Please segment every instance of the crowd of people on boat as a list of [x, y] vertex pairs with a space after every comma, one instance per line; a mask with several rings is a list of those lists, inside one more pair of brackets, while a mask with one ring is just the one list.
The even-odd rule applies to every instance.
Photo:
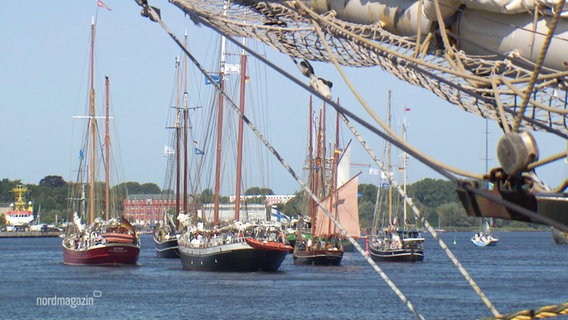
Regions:
[[298, 237], [297, 244], [298, 250], [302, 251], [323, 250], [328, 250], [337, 251], [342, 249], [341, 239], [337, 236], [327, 238], [321, 237], [317, 237], [313, 239], [311, 238], [306, 238], [300, 235]]
[[195, 248], [202, 248], [234, 243], [244, 242], [246, 237], [275, 242], [285, 242], [282, 231], [278, 226], [270, 225], [247, 224], [240, 227], [228, 228], [224, 228], [221, 230], [204, 230], [203, 225], [185, 233], [178, 240], [184, 245]]

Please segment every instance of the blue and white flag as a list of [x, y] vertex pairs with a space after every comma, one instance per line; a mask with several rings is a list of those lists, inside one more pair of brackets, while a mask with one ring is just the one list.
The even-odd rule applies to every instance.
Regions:
[[[220, 75], [217, 74], [217, 75], [210, 74], [211, 79], [217, 84], [219, 85], [220, 83]], [[208, 85], [213, 84], [207, 76], [205, 79], [205, 84]]]
[[271, 208], [271, 221], [284, 222], [288, 222], [291, 220], [290, 217], [282, 213], [278, 210], [277, 209]]

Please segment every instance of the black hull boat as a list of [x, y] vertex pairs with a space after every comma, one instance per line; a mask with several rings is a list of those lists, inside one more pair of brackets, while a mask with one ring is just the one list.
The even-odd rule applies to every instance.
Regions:
[[153, 238], [157, 257], [164, 258], [169, 258], [174, 259], [180, 257], [177, 238], [170, 239], [161, 241], [154, 237]]
[[369, 254], [374, 261], [381, 262], [389, 261], [396, 262], [418, 262], [424, 260], [424, 238], [422, 238], [419, 231], [415, 230], [400, 230], [394, 231], [392, 225], [390, 231], [369, 239]]
[[343, 256], [343, 251], [323, 250], [311, 250], [313, 251], [294, 252], [293, 256], [294, 264], [301, 265], [309, 265], [332, 266], [338, 266], [341, 264]]
[[344, 250], [338, 239], [335, 246], [323, 246], [311, 245], [312, 242], [310, 238], [308, 241], [304, 240], [297, 242], [293, 252], [293, 256], [294, 264], [301, 265], [321, 265], [326, 266], [330, 265], [337, 266], [341, 264], [344, 253]]
[[382, 250], [373, 248], [369, 248], [369, 252], [371, 257], [374, 261], [381, 262], [391, 261], [392, 262], [416, 262], [423, 261], [424, 257], [423, 250], [408, 249], [386, 250]]
[[175, 232], [176, 227], [171, 218], [168, 214], [164, 214], [163, 221], [159, 222], [155, 228], [153, 234], [153, 240], [156, 253], [157, 257], [162, 258], [179, 258], [179, 254], [178, 243], [179, 234]]
[[278, 270], [287, 255], [287, 251], [281, 251], [257, 249], [252, 247], [244, 241], [226, 244], [204, 248], [195, 248], [180, 244], [179, 249], [183, 270], [198, 271], [244, 272], [251, 272], [264, 271], [273, 272]]

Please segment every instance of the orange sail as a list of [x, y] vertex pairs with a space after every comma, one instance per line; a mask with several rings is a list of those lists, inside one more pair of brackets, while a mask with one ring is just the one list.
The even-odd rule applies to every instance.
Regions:
[[[331, 195], [324, 199], [321, 204], [330, 211], [332, 215], [352, 237], [357, 238], [360, 236], [359, 214], [358, 207], [358, 176], [355, 176], [340, 187]], [[328, 217], [320, 207], [318, 207], [316, 221], [315, 236], [327, 236], [340, 233], [340, 231]], [[330, 204], [330, 197], [332, 197], [331, 200], [331, 207]]]

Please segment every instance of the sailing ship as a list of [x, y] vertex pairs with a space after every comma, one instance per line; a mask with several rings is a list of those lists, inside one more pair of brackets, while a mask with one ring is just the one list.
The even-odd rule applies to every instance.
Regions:
[[323, 207], [343, 226], [352, 237], [359, 237], [360, 233], [357, 190], [358, 186], [358, 174], [352, 177], [350, 175], [350, 143], [343, 149], [339, 149], [339, 115], [336, 119], [335, 143], [330, 155], [325, 144], [325, 105], [320, 109], [319, 123], [315, 131], [316, 135], [316, 146], [315, 151], [312, 144], [313, 139], [312, 100], [310, 96], [310, 113], [308, 157], [307, 162], [310, 189], [322, 200], [318, 203], [313, 199], [308, 199], [308, 211], [311, 218], [311, 229], [307, 235], [305, 230], [299, 229], [293, 252], [294, 264], [321, 265], [340, 265], [345, 251], [344, 244], [344, 238], [337, 227], [325, 213]]
[[[460, 199], [469, 216], [490, 217], [550, 225], [568, 233], [568, 216], [562, 213], [568, 209], [567, 180], [553, 190], [543, 188], [546, 184], [536, 174], [534, 169], [566, 156], [564, 144], [558, 144], [558, 154], [538, 162], [537, 144], [528, 131], [541, 130], [566, 140], [568, 136], [568, 126], [565, 117], [567, 87], [566, 64], [566, 7], [563, 2], [557, 3], [538, 1], [529, 3], [468, 1], [423, 2], [419, 1], [394, 2], [385, 0], [367, 1], [301, 1], [251, 0], [236, 1], [214, 0], [171, 0], [172, 4], [178, 7], [196, 23], [202, 24], [224, 35], [254, 38], [295, 59], [333, 63], [339, 71], [344, 66], [373, 68], [372, 73], [388, 72], [403, 81], [423, 88], [461, 109], [496, 121], [504, 132], [503, 145], [497, 148], [502, 167], [483, 174], [474, 174], [444, 165], [390, 134], [386, 134], [349, 110], [336, 104], [335, 108], [377, 135], [395, 144], [457, 184]], [[465, 270], [454, 262], [469, 283], [495, 317], [515, 315], [501, 315]], [[423, 317], [391, 281], [386, 282], [416, 317]], [[158, 13], [144, 2], [140, 2], [145, 15], [162, 24]], [[449, 256], [454, 255], [426, 222], [425, 225]], [[488, 193], [477, 182], [482, 179], [496, 183], [493, 191]], [[311, 83], [303, 89], [327, 96]], [[521, 311], [531, 314], [548, 310], [544, 308]], [[413, 206], [416, 218], [422, 218], [417, 208]], [[389, 278], [374, 266], [384, 280]], [[474, 180], [462, 182], [458, 176]], [[360, 99], [362, 107], [368, 108], [368, 104]], [[281, 74], [291, 77], [280, 68]], [[224, 14], [218, 14], [223, 7]]]
[[[238, 124], [237, 141], [229, 141], [229, 145], [236, 146], [236, 168], [234, 205], [221, 205], [221, 166], [223, 162], [223, 151], [228, 145], [223, 136], [224, 120], [224, 101], [233, 102], [226, 93], [229, 86], [226, 77], [231, 74], [239, 74], [239, 114], [244, 116], [245, 100], [245, 85], [247, 77], [247, 56], [242, 52], [240, 59], [240, 68], [233, 64], [226, 63], [226, 39], [222, 36], [221, 43], [221, 56], [218, 77], [218, 81], [207, 74], [210, 84], [215, 84], [217, 95], [217, 104], [215, 122], [216, 139], [215, 152], [200, 152], [202, 163], [207, 161], [206, 155], [215, 153], [213, 205], [209, 206], [203, 203], [192, 203], [192, 211], [178, 217], [185, 231], [178, 241], [180, 256], [183, 269], [187, 270], [208, 271], [248, 272], [263, 271], [277, 271], [280, 267], [291, 247], [285, 244], [285, 238], [280, 225], [266, 221], [266, 207], [261, 205], [261, 219], [254, 219], [250, 216], [241, 215], [241, 211], [247, 212], [248, 207], [241, 208], [241, 199], [243, 155], [243, 117], [239, 115]], [[229, 210], [233, 211], [233, 217], [227, 217], [224, 213]], [[200, 207], [202, 215], [198, 217], [197, 208]], [[192, 197], [195, 199], [204, 197]]]
[[[70, 265], [133, 265], [137, 263], [140, 251], [140, 240], [134, 227], [122, 216], [117, 217], [119, 209], [119, 196], [117, 188], [113, 188], [111, 197], [110, 182], [110, 166], [109, 101], [109, 78], [105, 76], [106, 100], [106, 109], [104, 139], [104, 156], [100, 156], [97, 152], [102, 146], [97, 144], [100, 140], [97, 134], [99, 128], [96, 115], [94, 81], [95, 25], [94, 18], [91, 25], [90, 69], [90, 82], [88, 116], [84, 117], [88, 120], [88, 126], [85, 134], [84, 145], [80, 151], [77, 182], [71, 184], [68, 212], [70, 216], [68, 221], [73, 223], [68, 226], [62, 242], [63, 256], [63, 263]], [[97, 181], [96, 169], [99, 167], [96, 162], [104, 160], [104, 185]], [[121, 196], [126, 197], [126, 192]]]
[[492, 218], [482, 218], [482, 231], [475, 234], [470, 240], [475, 246], [480, 247], [491, 246], [495, 246], [499, 240], [499, 239], [495, 237], [491, 234], [491, 230]]
[[[491, 230], [493, 223], [493, 218], [481, 218], [481, 231], [474, 234], [470, 240], [475, 246], [480, 247], [491, 246], [495, 246], [499, 240], [499, 239], [493, 236]], [[488, 126], [488, 121], [486, 118], [485, 125], [485, 169], [486, 173], [489, 169], [488, 162], [489, 161], [488, 154], [488, 133], [489, 135]], [[494, 187], [489, 183], [486, 184], [488, 191]]]
[[[424, 239], [419, 231], [411, 225], [407, 224], [408, 219], [406, 202], [402, 202], [402, 210], [395, 210], [393, 202], [393, 188], [390, 184], [386, 184], [388, 198], [385, 203], [384, 197], [381, 198], [383, 185], [379, 182], [379, 187], [377, 191], [377, 200], [375, 206], [375, 211], [373, 229], [369, 238], [369, 254], [374, 261], [410, 262], [423, 261], [424, 257]], [[403, 152], [402, 157], [403, 187], [404, 193], [406, 195], [406, 175], [408, 155]], [[391, 154], [391, 144], [387, 142], [387, 159], [388, 161], [386, 174], [392, 179]], [[389, 127], [391, 122], [390, 105], [390, 93], [389, 91], [388, 118]], [[403, 125], [403, 137], [406, 137], [406, 123], [404, 120]], [[402, 216], [398, 216], [400, 211], [402, 211]]]
[[[173, 133], [172, 138], [165, 147], [164, 154], [167, 159], [166, 180], [164, 188], [167, 197], [173, 196], [171, 190], [174, 189], [175, 201], [175, 206], [172, 213], [167, 210], [162, 213], [162, 218], [157, 224], [153, 233], [153, 239], [157, 256], [164, 258], [179, 258], [178, 240], [181, 235], [178, 220], [178, 215], [188, 212], [188, 141], [189, 119], [188, 93], [187, 82], [187, 56], [183, 57], [183, 69], [180, 68], [180, 60], [176, 57], [175, 90], [174, 126], [168, 129], [173, 129]], [[187, 46], [188, 42], [187, 32], [184, 38], [184, 45]], [[181, 198], [182, 193], [183, 188], [183, 198]], [[175, 187], [171, 186], [175, 183]]]
[[178, 243], [179, 234], [176, 223], [174, 222], [173, 217], [168, 211], [162, 212], [162, 219], [158, 221], [153, 231], [153, 240], [157, 257], [164, 258], [179, 258], [179, 254]]

